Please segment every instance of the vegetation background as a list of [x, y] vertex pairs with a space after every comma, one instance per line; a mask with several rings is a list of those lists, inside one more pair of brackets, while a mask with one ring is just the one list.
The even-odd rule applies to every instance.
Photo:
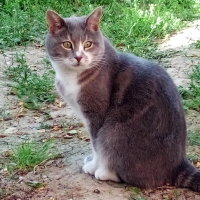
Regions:
[[[200, 18], [200, 0], [45, 0], [0, 0], [0, 52], [3, 56], [9, 51], [16, 52], [19, 47], [37, 46], [39, 48], [44, 46], [45, 36], [47, 32], [47, 27], [45, 19], [45, 13], [48, 9], [52, 9], [64, 17], [68, 17], [72, 15], [84, 15], [89, 13], [98, 6], [103, 6], [104, 13], [101, 24], [102, 30], [105, 34], [120, 51], [130, 52], [140, 56], [158, 61], [175, 52], [160, 52], [158, 48], [158, 42], [167, 40], [172, 35], [186, 26], [189, 21], [193, 21]], [[5, 86], [10, 88], [8, 95], [16, 95], [24, 108], [28, 112], [36, 112], [44, 115], [46, 120], [49, 116], [48, 111], [44, 111], [45, 107], [56, 102], [57, 96], [54, 91], [53, 79], [54, 73], [50, 66], [50, 62], [45, 57], [43, 60], [44, 73], [39, 73], [33, 70], [28, 63], [23, 53], [17, 52], [13, 57], [15, 64], [5, 67], [4, 74], [10, 82]], [[54, 142], [48, 141], [38, 143], [33, 141], [30, 139], [20, 144], [0, 162], [0, 171], [5, 169], [12, 174], [22, 170], [29, 171], [40, 164], [50, 159], [57, 157]], [[186, 115], [192, 111], [200, 116], [200, 65], [195, 65], [189, 75], [190, 81], [187, 87], [180, 87], [179, 90], [182, 97]], [[200, 149], [200, 131], [188, 130], [188, 148], [193, 147]], [[5, 123], [9, 118], [9, 114], [4, 107], [0, 107], [0, 122]], [[39, 129], [51, 130], [55, 129], [55, 125], [50, 124], [45, 121], [40, 123]], [[195, 164], [200, 160], [199, 154], [190, 154], [189, 152], [188, 156]], [[0, 196], [6, 196], [7, 192], [0, 188]], [[76, 130], [70, 130], [71, 134], [69, 138], [77, 134]], [[200, 48], [200, 41], [196, 41], [195, 48]], [[58, 125], [59, 129], [66, 128], [66, 124]], [[2, 135], [0, 133], [0, 141]]]

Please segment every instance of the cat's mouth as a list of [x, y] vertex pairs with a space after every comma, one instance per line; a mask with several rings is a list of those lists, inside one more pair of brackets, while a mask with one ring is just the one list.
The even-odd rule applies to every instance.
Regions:
[[74, 63], [73, 66], [74, 67], [83, 67], [85, 65], [81, 62], [76, 62], [78, 63]]
[[82, 64], [78, 62], [79, 63], [74, 64], [74, 67], [78, 67], [82, 66]]

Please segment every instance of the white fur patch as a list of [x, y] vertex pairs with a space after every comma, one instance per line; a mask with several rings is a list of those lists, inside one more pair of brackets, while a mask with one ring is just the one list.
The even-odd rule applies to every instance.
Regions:
[[86, 159], [84, 161], [84, 165], [82, 169], [83, 169], [84, 173], [91, 174], [89, 175], [94, 175], [96, 179], [103, 180], [110, 180], [115, 182], [119, 182], [120, 181], [115, 172], [115, 171], [109, 169], [107, 165], [107, 161], [102, 157], [102, 155], [96, 153], [93, 148], [93, 159], [89, 161], [87, 161], [87, 156]]
[[84, 115], [81, 110], [81, 108], [79, 104], [78, 103], [78, 95], [79, 97], [81, 87], [79, 83], [78, 85], [78, 78], [77, 80], [78, 74], [78, 72], [76, 71], [70, 71], [64, 69], [63, 66], [59, 66], [57, 63], [52, 61], [53, 66], [56, 72], [56, 80], [60, 82], [63, 88], [63, 97], [66, 102], [67, 103], [71, 106], [77, 115], [81, 120], [82, 120], [87, 130], [89, 126], [89, 122]]

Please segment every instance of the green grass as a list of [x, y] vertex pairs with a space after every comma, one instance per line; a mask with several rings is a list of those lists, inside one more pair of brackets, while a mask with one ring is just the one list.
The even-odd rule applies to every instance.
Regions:
[[11, 166], [11, 169], [18, 170], [29, 170], [31, 169], [42, 162], [55, 157], [56, 155], [52, 153], [53, 142], [52, 141], [48, 141], [44, 143], [34, 143], [26, 142], [21, 144], [15, 149], [14, 149], [10, 159], [10, 162], [8, 166]]
[[193, 146], [194, 145], [200, 146], [200, 132], [198, 131], [189, 131], [187, 137], [188, 135], [188, 139], [189, 145]]
[[130, 187], [129, 190], [131, 193], [130, 198], [129, 196], [128, 200], [145, 200], [147, 199], [142, 196], [144, 196], [141, 190], [142, 189], [140, 189], [136, 187]]
[[39, 0], [2, 0], [0, 4], [0, 15], [1, 19], [0, 24], [0, 49], [4, 49], [8, 47], [12, 47], [18, 45], [25, 45], [31, 42], [44, 43], [44, 36], [47, 30], [47, 28], [44, 16], [47, 9], [52, 9], [66, 17], [73, 15], [84, 15], [89, 13], [96, 7], [101, 5], [104, 9], [104, 15], [102, 23], [102, 28], [105, 33], [120, 50], [134, 52], [138, 55], [148, 57], [153, 57], [156, 46], [153, 39], [164, 37], [168, 34], [184, 26], [185, 21], [194, 19], [200, 16], [199, 10], [200, 6], [198, 0], [156, 0], [132, 0], [128, 1], [112, 0], [83, 0], [85, 1], [77, 0], [62, 0], [58, 1], [54, 0], [49, 0], [45, 1]]
[[53, 80], [54, 80], [52, 71], [49, 71], [41, 75], [39, 75], [31, 70], [29, 66], [27, 65], [26, 60], [25, 60], [23, 55], [16, 55], [16, 58], [17, 66], [11, 66], [7, 68], [5, 72], [8, 78], [14, 82], [8, 86], [12, 87], [11, 88], [11, 93], [17, 95], [21, 100], [24, 104], [24, 106], [30, 109], [38, 109], [46, 103], [50, 103], [54, 102], [56, 95], [53, 90], [54, 86], [53, 85]]
[[196, 49], [197, 48], [200, 48], [200, 40], [197, 40], [195, 44]]
[[193, 69], [192, 73], [190, 75], [190, 82], [188, 88], [186, 88], [180, 87], [179, 89], [181, 96], [182, 94], [183, 102], [185, 109], [193, 109], [199, 111], [200, 111], [200, 66], [194, 66]]

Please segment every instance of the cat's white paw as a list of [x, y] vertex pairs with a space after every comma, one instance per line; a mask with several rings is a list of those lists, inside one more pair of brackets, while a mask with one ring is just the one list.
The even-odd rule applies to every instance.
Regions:
[[95, 178], [99, 180], [105, 180], [103, 181], [108, 180], [110, 180], [115, 182], [119, 182], [120, 181], [116, 174], [114, 173], [116, 172], [113, 172], [107, 169], [103, 168], [98, 168], [95, 172]]
[[84, 167], [83, 165], [82, 170], [85, 172], [83, 173], [87, 173], [91, 175], [95, 175], [94, 174], [97, 168], [97, 163], [95, 159], [91, 160], [91, 156], [90, 158], [86, 157], [84, 160]]

